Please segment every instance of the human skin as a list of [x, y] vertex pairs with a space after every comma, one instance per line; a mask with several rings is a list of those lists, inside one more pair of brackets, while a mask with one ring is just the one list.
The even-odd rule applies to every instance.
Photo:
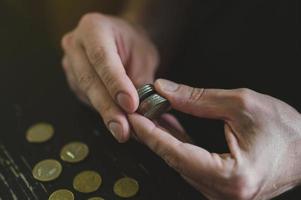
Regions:
[[[155, 74], [160, 60], [158, 51], [156, 46], [164, 47], [162, 63], [165, 65], [159, 72], [166, 70], [167, 62], [169, 55], [167, 52], [172, 52], [172, 45], [176, 40], [177, 30], [181, 27], [178, 21], [172, 17], [161, 19], [162, 23], [149, 23], [149, 19], [153, 19], [153, 14], [157, 12], [158, 7], [164, 7], [167, 2], [156, 0], [129, 0], [119, 17], [115, 17], [99, 13], [88, 13], [83, 16], [75, 29], [63, 36], [62, 43], [62, 47], [64, 51], [62, 63], [70, 88], [74, 91], [78, 98], [96, 110], [101, 116], [104, 122], [115, 138], [120, 142], [126, 142], [131, 136], [128, 120], [126, 118], [126, 113], [132, 113], [137, 110], [138, 104], [138, 95], [135, 89], [145, 83], [153, 83]], [[156, 41], [163, 36], [162, 29], [165, 29], [164, 44], [158, 44], [154, 45], [153, 41]], [[172, 120], [175, 126], [180, 126], [176, 120]], [[183, 6], [175, 6], [179, 10], [183, 10]], [[182, 16], [181, 12], [176, 12]], [[161, 12], [157, 15], [161, 16]]]
[[[145, 83], [153, 82], [159, 58], [156, 48], [150, 40], [146, 32], [140, 27], [132, 24], [123, 19], [97, 13], [91, 13], [82, 17], [77, 27], [63, 37], [62, 44], [64, 51], [63, 66], [69, 85], [81, 100], [92, 106], [102, 117], [105, 123], [118, 141], [125, 142], [130, 136], [130, 122], [134, 129], [139, 140], [147, 145], [179, 172], [189, 183], [210, 199], [269, 199], [282, 193], [294, 187], [300, 183], [301, 175], [300, 169], [301, 157], [300, 114], [290, 106], [279, 100], [247, 89], [229, 90], [215, 90], [191, 88], [183, 85], [172, 86], [174, 91], [168, 90], [164, 81], [158, 81], [155, 85], [159, 93], [167, 98], [175, 109], [200, 117], [220, 119], [225, 121], [225, 134], [230, 152], [223, 154], [211, 153], [201, 148], [188, 143], [189, 139], [184, 133], [177, 134], [164, 127], [164, 129], [145, 118], [134, 113], [138, 106], [138, 97], [135, 87]], [[165, 121], [173, 122], [172, 126], [176, 125], [177, 130], [184, 131], [171, 115], [163, 115]], [[131, 22], [135, 21], [133, 15], [131, 15]]]
[[146, 118], [138, 114], [130, 114], [129, 119], [138, 139], [156, 153], [163, 159], [194, 187], [209, 199], [238, 199], [245, 200], [254, 199], [259, 200], [270, 199], [300, 184], [301, 180], [301, 116], [296, 110], [287, 104], [270, 96], [258, 93], [249, 89], [240, 89], [230, 90], [194, 88], [165, 80], [157, 80], [155, 84], [156, 89], [160, 94], [168, 99], [174, 109], [202, 118], [219, 119], [225, 121], [225, 136], [230, 152], [222, 154], [212, 153], [202, 148], [175, 138], [167, 131]]
[[119, 18], [98, 13], [90, 13], [83, 16], [78, 25], [74, 30], [66, 34], [62, 40], [62, 45], [64, 52], [64, 57], [62, 63], [68, 82], [71, 88], [81, 100], [90, 105], [101, 115], [104, 122], [113, 135], [120, 142], [126, 142], [130, 136], [130, 130], [128, 121], [125, 114], [132, 113], [137, 109], [139, 102], [138, 96], [136, 88], [146, 83], [152, 83], [154, 79], [154, 75], [159, 61], [158, 53], [155, 47], [146, 34], [141, 28]]

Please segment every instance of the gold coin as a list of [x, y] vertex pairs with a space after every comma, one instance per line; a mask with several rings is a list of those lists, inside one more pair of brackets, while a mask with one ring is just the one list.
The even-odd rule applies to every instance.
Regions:
[[40, 143], [45, 142], [50, 139], [51, 139], [54, 133], [54, 129], [52, 125], [48, 123], [43, 122], [35, 124], [28, 128], [27, 132], [26, 133], [26, 138], [28, 142], [35, 143]]
[[89, 198], [88, 200], [105, 200], [101, 197], [91, 197], [93, 198]]
[[72, 142], [70, 143], [65, 145], [62, 149], [60, 153], [60, 155], [61, 159], [67, 162], [74, 163], [80, 162], [86, 158], [89, 152], [89, 149], [87, 145], [83, 143], [79, 142]]
[[76, 175], [73, 181], [73, 185], [74, 189], [80, 192], [85, 193], [90, 193], [96, 191], [100, 186], [102, 182], [102, 178], [101, 178], [100, 174], [94, 171], [84, 171]]
[[60, 189], [58, 190], [57, 190], [50, 195], [48, 199], [49, 200], [74, 200], [74, 194], [70, 191], [66, 189]]
[[37, 163], [34, 167], [32, 173], [34, 178], [40, 181], [51, 181], [57, 178], [58, 178], [62, 171], [62, 166], [57, 160], [51, 159], [47, 159]]
[[134, 179], [127, 177], [125, 177], [120, 179], [115, 182], [114, 187], [113, 189], [115, 194], [120, 197], [125, 198], [129, 198], [134, 196], [138, 193], [139, 189], [139, 185], [137, 181]]

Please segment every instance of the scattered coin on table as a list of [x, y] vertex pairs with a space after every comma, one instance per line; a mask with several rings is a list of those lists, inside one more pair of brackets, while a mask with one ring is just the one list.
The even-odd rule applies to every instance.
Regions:
[[85, 193], [90, 193], [95, 191], [101, 186], [102, 180], [100, 174], [94, 171], [83, 171], [76, 175], [73, 181], [73, 185], [74, 189], [80, 192]]
[[42, 122], [35, 124], [29, 127], [26, 133], [26, 139], [28, 142], [35, 143], [42, 143], [47, 141], [52, 138], [52, 137], [54, 134], [54, 129], [52, 125], [48, 123]]
[[74, 194], [70, 191], [66, 189], [60, 189], [55, 191], [49, 196], [48, 200], [74, 200]]
[[62, 160], [68, 162], [72, 163], [76, 163], [82, 161], [87, 157], [89, 153], [89, 149], [87, 145], [81, 142], [72, 142], [67, 144], [61, 149], [60, 156]]
[[123, 198], [129, 198], [134, 196], [138, 193], [139, 189], [139, 185], [137, 181], [135, 179], [127, 177], [125, 177], [120, 179], [115, 182], [113, 190], [116, 195]]
[[51, 159], [47, 159], [37, 163], [34, 167], [32, 171], [33, 177], [38, 180], [41, 181], [45, 182], [54, 180], [59, 177], [62, 171], [62, 166], [57, 160]]
[[93, 197], [91, 198], [87, 199], [89, 200], [104, 200], [104, 198], [100, 197]]

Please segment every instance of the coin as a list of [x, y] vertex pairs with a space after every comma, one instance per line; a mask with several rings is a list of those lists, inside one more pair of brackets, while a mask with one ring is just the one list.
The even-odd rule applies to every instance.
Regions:
[[114, 187], [113, 189], [115, 194], [120, 197], [125, 198], [129, 198], [134, 196], [138, 193], [139, 189], [139, 185], [137, 181], [135, 179], [127, 177], [125, 177], [120, 179], [115, 182]]
[[61, 149], [60, 155], [61, 159], [67, 162], [74, 163], [80, 162], [86, 158], [89, 152], [89, 149], [87, 145], [81, 142], [72, 142], [67, 144]]
[[58, 178], [62, 171], [62, 166], [57, 160], [51, 159], [47, 159], [39, 162], [34, 166], [32, 173], [34, 178], [40, 181], [46, 182], [47, 181], [51, 181], [57, 178]]
[[54, 133], [54, 129], [52, 125], [48, 123], [42, 122], [35, 124], [28, 128], [27, 132], [26, 133], [26, 138], [28, 142], [35, 143], [40, 143], [45, 142], [50, 139], [51, 139]]
[[105, 200], [101, 197], [91, 197], [93, 198], [89, 198], [88, 200]]
[[90, 193], [96, 191], [100, 186], [102, 182], [102, 179], [98, 172], [92, 171], [84, 171], [76, 175], [73, 181], [73, 185], [74, 189], [80, 192], [85, 193]]
[[146, 84], [137, 89], [138, 94], [140, 102], [141, 102], [146, 98], [152, 94], [156, 93], [155, 92], [154, 87], [152, 84]]
[[48, 200], [74, 200], [74, 194], [70, 191], [66, 189], [60, 189], [55, 191], [49, 196]]
[[170, 105], [168, 101], [163, 97], [157, 94], [152, 94], [152, 95], [148, 97], [143, 101], [140, 104], [138, 108], [138, 112], [146, 117], [150, 119], [154, 119], [158, 117], [169, 110], [170, 109]]

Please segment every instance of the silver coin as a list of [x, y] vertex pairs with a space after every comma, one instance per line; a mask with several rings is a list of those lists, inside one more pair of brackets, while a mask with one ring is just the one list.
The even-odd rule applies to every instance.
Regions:
[[146, 84], [137, 89], [138, 94], [140, 102], [144, 100], [146, 98], [152, 94], [156, 93], [155, 92], [154, 87], [152, 84]]
[[141, 102], [138, 108], [138, 112], [146, 117], [150, 119], [154, 119], [158, 117], [169, 110], [170, 109], [170, 105], [167, 99], [157, 94], [153, 94], [145, 99], [145, 100]]

